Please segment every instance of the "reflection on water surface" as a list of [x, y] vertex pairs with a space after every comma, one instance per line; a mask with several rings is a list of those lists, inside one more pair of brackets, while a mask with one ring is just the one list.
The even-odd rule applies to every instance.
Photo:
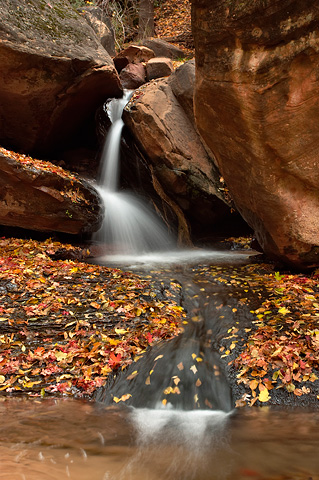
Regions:
[[243, 410], [229, 413], [205, 411], [191, 411], [109, 408], [93, 403], [70, 399], [52, 400], [2, 398], [0, 402], [1, 425], [0, 430], [0, 479], [11, 480], [61, 480], [65, 479], [90, 480], [174, 480], [319, 480], [319, 412], [263, 409]]

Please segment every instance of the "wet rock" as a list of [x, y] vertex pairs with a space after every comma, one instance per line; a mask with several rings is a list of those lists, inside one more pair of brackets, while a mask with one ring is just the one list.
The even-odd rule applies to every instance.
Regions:
[[112, 60], [85, 19], [64, 0], [35, 0], [28, 2], [21, 0], [2, 0], [0, 6], [0, 57], [1, 61], [0, 84], [0, 142], [3, 146], [34, 155], [53, 157], [53, 151], [66, 149], [71, 145], [83, 145], [88, 134], [87, 125], [93, 120], [96, 108], [108, 98], [121, 95], [122, 88]]
[[155, 57], [157, 58], [150, 59], [146, 64], [146, 73], [147, 79], [148, 81], [154, 79], [168, 76], [173, 72], [174, 68], [172, 63], [170, 59], [169, 58], [159, 57]]
[[[137, 90], [124, 112], [123, 117], [125, 123], [143, 152], [147, 155], [149, 168], [152, 172], [153, 184], [160, 195], [165, 191], [164, 201], [173, 201], [195, 231], [208, 230], [229, 211], [229, 207], [224, 203], [219, 180], [219, 174], [201, 142], [192, 122], [178, 101], [171, 88], [169, 79], [162, 79], [153, 81]], [[178, 96], [183, 97], [182, 90]]]
[[53, 231], [77, 234], [97, 231], [101, 225], [103, 212], [98, 194], [89, 183], [60, 168], [48, 162], [44, 162], [10, 152], [0, 148], [0, 225], [20, 227], [27, 229], [43, 231]]
[[215, 155], [217, 163], [238, 209], [243, 217], [254, 230], [258, 242], [267, 254], [299, 268], [307, 268], [319, 265], [319, 208], [317, 154], [319, 146], [319, 131], [317, 125], [319, 110], [319, 62], [319, 42], [318, 38], [319, 10], [314, 2], [259, 0], [253, 2], [210, 0], [192, 0], [193, 33], [196, 49], [195, 117], [199, 131], [204, 141]]

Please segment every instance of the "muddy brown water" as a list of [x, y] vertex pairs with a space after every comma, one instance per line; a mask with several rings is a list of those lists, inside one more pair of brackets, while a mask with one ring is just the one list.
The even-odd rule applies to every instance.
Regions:
[[173, 411], [161, 409], [108, 408], [94, 403], [69, 399], [3, 399], [0, 403], [0, 479], [11, 480], [62, 480], [66, 479], [89, 480], [244, 480], [252, 479], [266, 480], [317, 480], [319, 476], [319, 412], [299, 410], [272, 410], [266, 407], [258, 409], [243, 410], [230, 413], [205, 411]]

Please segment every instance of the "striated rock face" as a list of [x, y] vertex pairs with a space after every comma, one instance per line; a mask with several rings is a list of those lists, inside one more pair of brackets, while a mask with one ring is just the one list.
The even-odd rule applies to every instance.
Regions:
[[238, 209], [246, 221], [254, 228], [258, 241], [266, 253], [287, 263], [302, 268], [319, 265], [319, 172], [318, 167], [319, 133], [318, 125], [319, 107], [319, 4], [311, 0], [257, 0], [244, 2], [240, 0], [192, 0], [193, 33], [196, 51], [195, 117], [200, 134], [214, 155]]
[[[123, 116], [124, 121], [148, 159], [152, 173], [154, 187], [160, 195], [162, 191], [171, 199], [185, 216], [187, 220], [194, 229], [209, 228], [229, 209], [221, 199], [219, 188], [219, 175], [209, 158], [194, 127], [192, 120], [177, 99], [187, 97], [191, 87], [188, 82], [193, 80], [193, 75], [182, 75], [176, 71], [167, 79], [160, 79], [149, 83], [137, 90], [125, 110]], [[184, 64], [180, 69], [187, 69], [196, 67]], [[176, 74], [179, 79], [179, 83], [172, 80]], [[175, 96], [170, 84], [174, 84]]]
[[66, 0], [33, 0], [29, 2], [22, 0], [0, 0], [0, 145], [28, 153], [52, 156], [52, 150], [61, 150], [82, 142], [87, 132], [86, 123], [93, 119], [95, 111], [107, 98], [121, 95], [122, 90], [118, 76], [111, 58], [99, 41], [93, 30], [84, 19]]
[[70, 173], [50, 163], [32, 159], [0, 148], [0, 224], [28, 229], [43, 231], [54, 231], [77, 234], [97, 231], [101, 225], [103, 213], [97, 192], [87, 182], [79, 179]]

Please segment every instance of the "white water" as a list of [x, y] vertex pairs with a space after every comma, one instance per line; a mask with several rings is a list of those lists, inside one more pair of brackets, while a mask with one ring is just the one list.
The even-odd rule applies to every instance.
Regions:
[[132, 255], [143, 254], [147, 252], [162, 251], [171, 248], [173, 243], [161, 221], [142, 199], [126, 191], [119, 191], [118, 185], [119, 179], [120, 146], [122, 129], [124, 125], [122, 118], [122, 112], [131, 95], [132, 91], [126, 91], [122, 99], [113, 99], [109, 104], [107, 110], [112, 124], [108, 133], [101, 159], [102, 167], [99, 182], [98, 190], [103, 201], [105, 209], [105, 216], [101, 229], [95, 234], [94, 239], [100, 243], [108, 245], [111, 250], [111, 254]]

